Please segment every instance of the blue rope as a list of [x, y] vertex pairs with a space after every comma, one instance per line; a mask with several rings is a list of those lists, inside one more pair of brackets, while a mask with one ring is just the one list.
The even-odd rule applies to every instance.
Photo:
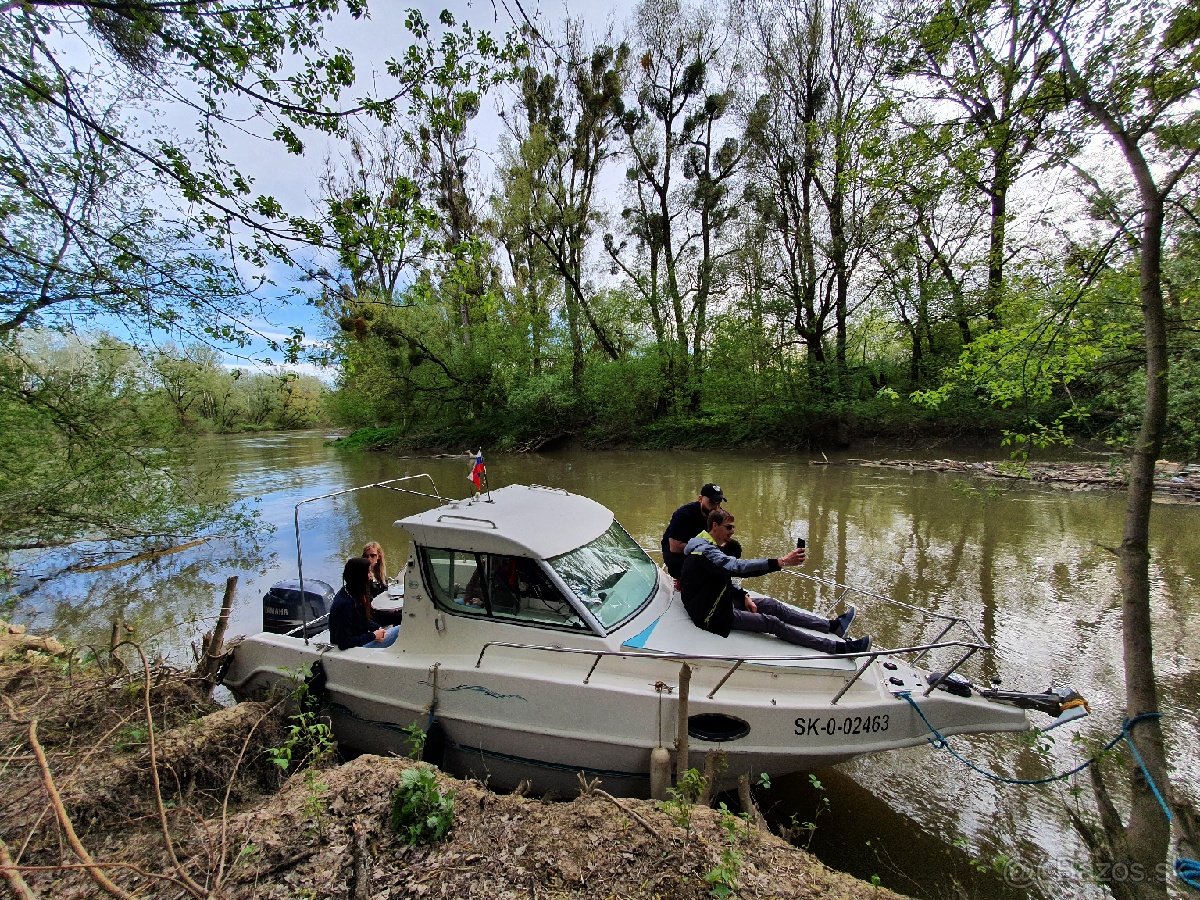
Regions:
[[[1065, 779], [1085, 769], [1097, 761], [1099, 757], [1124, 739], [1144, 776], [1169, 823], [1173, 821], [1172, 814], [1133, 741], [1130, 734], [1131, 729], [1142, 721], [1161, 718], [1162, 713], [1154, 712], [1141, 714], [1125, 721], [1119, 733], [1105, 745], [1101, 751], [1081, 764], [1065, 772], [1040, 779], [1012, 779], [984, 770], [965, 758], [949, 746], [947, 738], [931, 724], [920, 707], [912, 698], [910, 692], [900, 692], [898, 696], [903, 697], [917, 713], [934, 737], [929, 741], [934, 748], [947, 750], [951, 755], [974, 771], [995, 782], [1019, 785], [1037, 785]], [[1200, 861], [1178, 856], [1174, 866], [1177, 877], [1193, 889], [1200, 891]]]
[[1200, 861], [1181, 857], [1176, 860], [1174, 868], [1178, 878], [1186, 884], [1196, 890], [1200, 891]]
[[1132, 756], [1138, 764], [1155, 797], [1163, 811], [1168, 823], [1173, 822], [1173, 816], [1157, 786], [1150, 774], [1139, 751], [1130, 737], [1128, 729], [1141, 720], [1162, 717], [1160, 712], [1142, 714], [1127, 722], [1123, 729], [1122, 733], [1125, 738]]
[[[912, 698], [910, 692], [900, 692], [897, 696], [904, 698], [918, 714], [934, 737], [930, 742], [935, 749], [945, 749], [955, 758], [974, 771], [995, 782], [1018, 785], [1039, 785], [1065, 779], [1084, 770], [1091, 765], [1104, 753], [1110, 750], [1123, 739], [1127, 737], [1127, 729], [1133, 722], [1127, 722], [1122, 729], [1099, 753], [1068, 771], [1039, 779], [1016, 779], [998, 775], [981, 768], [962, 756], [949, 745], [947, 737], [941, 734], [929, 721], [920, 707]], [[1144, 717], [1140, 716], [1135, 722]], [[1159, 714], [1146, 714], [1156, 716]]]

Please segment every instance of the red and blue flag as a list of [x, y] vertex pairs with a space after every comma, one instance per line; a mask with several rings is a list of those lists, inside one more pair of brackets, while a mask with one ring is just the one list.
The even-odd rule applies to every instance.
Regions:
[[486, 488], [486, 467], [481, 449], [474, 456], [471, 470], [469, 474], [469, 479], [474, 485], [477, 493]]

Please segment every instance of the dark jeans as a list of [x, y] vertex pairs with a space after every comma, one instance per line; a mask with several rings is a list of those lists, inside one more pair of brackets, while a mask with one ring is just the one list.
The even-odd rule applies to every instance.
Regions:
[[753, 613], [734, 607], [732, 630], [759, 633], [768, 633], [792, 644], [829, 653], [840, 653], [844, 643], [841, 639], [816, 635], [802, 629], [829, 633], [828, 619], [768, 597], [752, 598], [759, 612]]

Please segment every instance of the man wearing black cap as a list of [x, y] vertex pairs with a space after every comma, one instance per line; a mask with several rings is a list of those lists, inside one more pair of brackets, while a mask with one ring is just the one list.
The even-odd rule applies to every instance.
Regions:
[[685, 504], [677, 509], [672, 516], [662, 538], [661, 546], [665, 568], [677, 580], [684, 560], [684, 548], [688, 541], [706, 530], [709, 513], [720, 506], [726, 499], [719, 484], [707, 483], [702, 486], [696, 501]]

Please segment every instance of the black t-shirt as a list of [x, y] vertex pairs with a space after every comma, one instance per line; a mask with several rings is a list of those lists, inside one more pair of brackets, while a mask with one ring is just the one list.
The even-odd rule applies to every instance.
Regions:
[[669, 539], [674, 539], [684, 544], [707, 529], [707, 516], [698, 500], [683, 505], [674, 512], [661, 540], [661, 548], [666, 569], [673, 577], [678, 578], [684, 557], [682, 553], [672, 553], [669, 548]]

